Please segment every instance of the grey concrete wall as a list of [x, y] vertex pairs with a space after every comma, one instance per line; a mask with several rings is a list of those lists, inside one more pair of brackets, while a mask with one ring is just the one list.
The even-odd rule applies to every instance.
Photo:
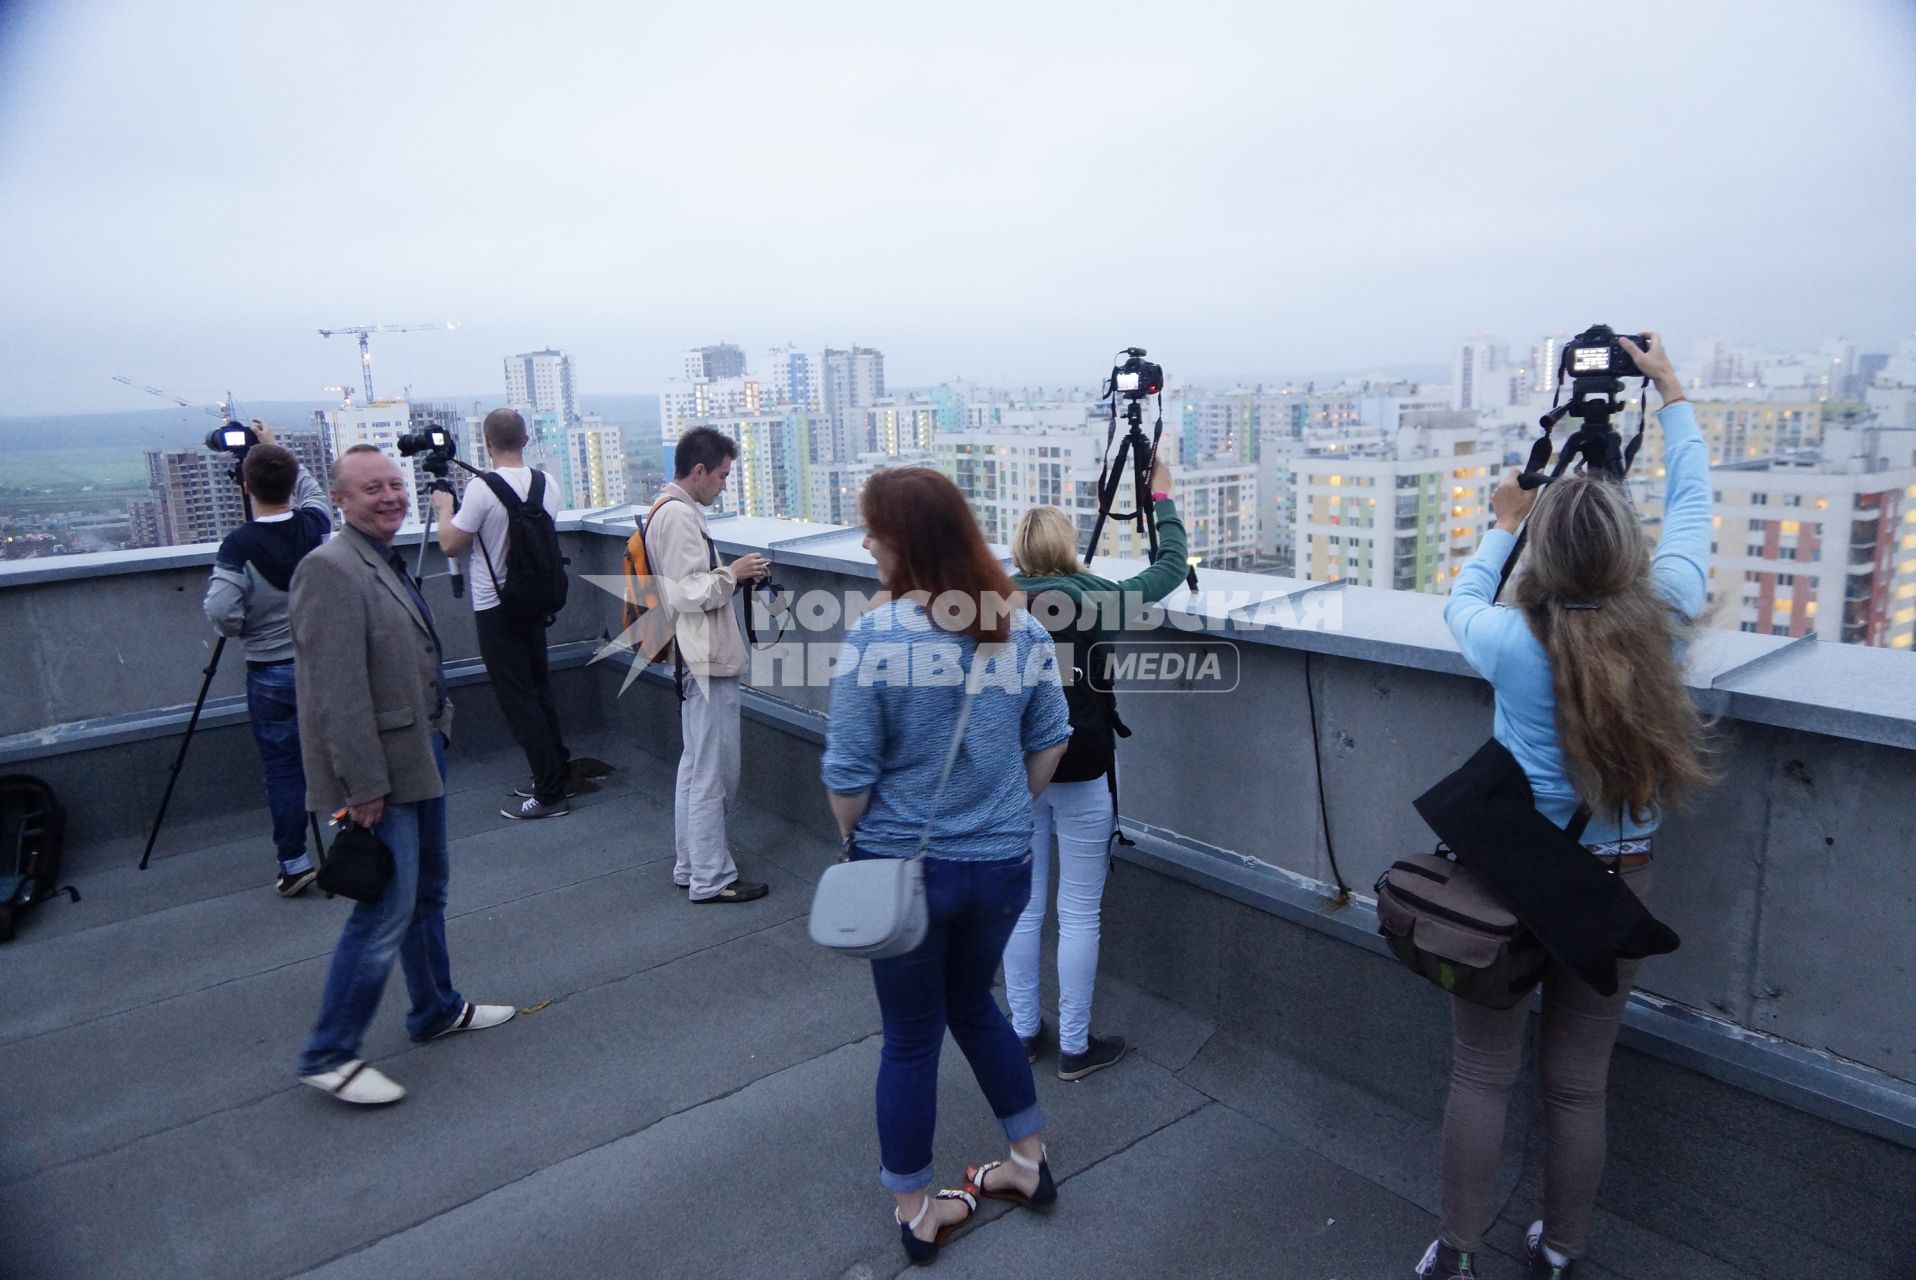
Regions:
[[[1682, 1005], [1916, 1081], [1916, 1020], [1908, 1016], [1912, 951], [1905, 934], [1916, 903], [1916, 751], [1904, 747], [1909, 689], [1880, 673], [1914, 671], [1908, 656], [1811, 650], [1794, 669], [1766, 648], [1763, 669], [1735, 686], [1765, 691], [1739, 703], [1700, 686], [1705, 703], [1730, 709], [1718, 728], [1720, 784], [1664, 823], [1652, 904], [1686, 939], [1682, 950], [1647, 965], [1641, 985]], [[1474, 751], [1490, 731], [1490, 693], [1428, 627], [1431, 600], [1403, 600], [1415, 623], [1396, 638], [1312, 632], [1240, 643], [1241, 681], [1232, 694], [1127, 694], [1123, 708], [1137, 735], [1121, 747], [1124, 815], [1230, 857], [1251, 857], [1330, 888], [1333, 852], [1344, 882], [1362, 896], [1389, 861], [1432, 844], [1409, 801]], [[166, 565], [0, 583], [0, 738], [12, 734], [12, 758], [89, 801], [74, 830], [81, 841], [143, 830], [177, 741], [178, 724], [161, 715], [146, 736], [79, 752], [58, 745], [34, 760], [32, 734], [58, 738], [80, 721], [176, 708], [192, 700], [210, 636], [197, 610], [205, 567]], [[1316, 948], [1346, 944], [1318, 934], [1274, 950], [1263, 929], [1211, 918], [1153, 923], [1152, 911], [1182, 911], [1131, 868], [1115, 877], [1111, 911], [1136, 937], [1112, 953], [1129, 977], [1179, 999], [1306, 1008], [1280, 997], [1289, 983], [1308, 983]], [[744, 738], [745, 799], [812, 831], [832, 830], [817, 781], [815, 724], [749, 715]], [[565, 674], [569, 719], [608, 726], [668, 760], [678, 752], [677, 708], [669, 685], [644, 679], [619, 695], [623, 663]], [[257, 767], [230, 710], [190, 761], [177, 805], [181, 814], [217, 809], [228, 786], [257, 795]], [[620, 601], [582, 581], [553, 635], [555, 644], [616, 634]], [[807, 555], [778, 568], [788, 588], [872, 591], [870, 568]], [[1822, 674], [1866, 667], [1883, 691], [1871, 708], [1803, 702]], [[575, 574], [616, 574], [625, 526], [565, 535]], [[453, 656], [472, 652], [470, 611], [436, 578], [429, 587]], [[800, 712], [828, 709], [826, 687], [764, 689]], [[490, 698], [462, 696], [462, 732], [476, 732], [478, 714], [493, 716]], [[787, 637], [835, 650], [846, 622], [818, 630]], [[1219, 902], [1204, 910], [1251, 921], [1259, 911]], [[241, 664], [232, 662], [215, 693], [237, 694]]]

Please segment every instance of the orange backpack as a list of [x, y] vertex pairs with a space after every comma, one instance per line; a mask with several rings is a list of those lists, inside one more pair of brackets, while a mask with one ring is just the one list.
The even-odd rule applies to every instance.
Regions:
[[658, 582], [652, 577], [645, 542], [645, 530], [661, 507], [674, 497], [665, 494], [654, 503], [637, 530], [629, 537], [623, 557], [623, 571], [625, 576], [623, 622], [624, 634], [631, 639], [641, 660], [648, 663], [662, 661], [674, 651], [674, 628]]

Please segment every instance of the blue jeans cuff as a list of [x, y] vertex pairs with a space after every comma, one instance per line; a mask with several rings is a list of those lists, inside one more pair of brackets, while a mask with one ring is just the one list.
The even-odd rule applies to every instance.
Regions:
[[897, 1174], [881, 1167], [880, 1176], [882, 1184], [890, 1191], [901, 1195], [923, 1190], [929, 1187], [933, 1180], [933, 1166], [927, 1166], [913, 1174]]
[[303, 850], [297, 856], [290, 859], [280, 858], [280, 868], [282, 874], [292, 876], [302, 874], [313, 866], [309, 853]]
[[1034, 1102], [1031, 1106], [1000, 1120], [1008, 1141], [1015, 1142], [1042, 1132], [1044, 1128], [1044, 1119], [1040, 1104]]

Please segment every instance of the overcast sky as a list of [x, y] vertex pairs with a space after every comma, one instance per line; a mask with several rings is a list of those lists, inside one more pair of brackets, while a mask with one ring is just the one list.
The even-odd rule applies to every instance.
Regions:
[[714, 341], [880, 346], [896, 385], [963, 376], [1013, 385], [1092, 381], [1118, 346], [1141, 342], [1176, 376], [1342, 370], [1393, 362], [1447, 363], [1462, 336], [1485, 330], [1517, 342], [1595, 321], [1793, 348], [1839, 330], [1876, 350], [1916, 328], [1916, 6], [1906, 0], [1396, 3], [712, 3], [88, 3], [0, 0], [0, 413], [149, 408], [157, 403], [109, 382], [119, 372], [192, 398], [300, 399], [357, 377], [355, 348], [318, 327], [458, 319], [461, 330], [375, 338], [378, 388], [426, 396], [503, 391], [502, 356], [551, 344], [571, 351], [585, 392], [656, 392], [683, 347]]

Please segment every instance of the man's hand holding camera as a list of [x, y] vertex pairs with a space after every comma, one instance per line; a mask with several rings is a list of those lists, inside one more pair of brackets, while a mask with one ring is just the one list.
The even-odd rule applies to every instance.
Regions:
[[438, 522], [442, 525], [449, 524], [456, 512], [457, 502], [455, 495], [448, 490], [435, 487], [430, 491], [429, 496]]
[[731, 562], [730, 567], [736, 581], [764, 581], [769, 579], [771, 571], [771, 562], [759, 553], [747, 553]]

